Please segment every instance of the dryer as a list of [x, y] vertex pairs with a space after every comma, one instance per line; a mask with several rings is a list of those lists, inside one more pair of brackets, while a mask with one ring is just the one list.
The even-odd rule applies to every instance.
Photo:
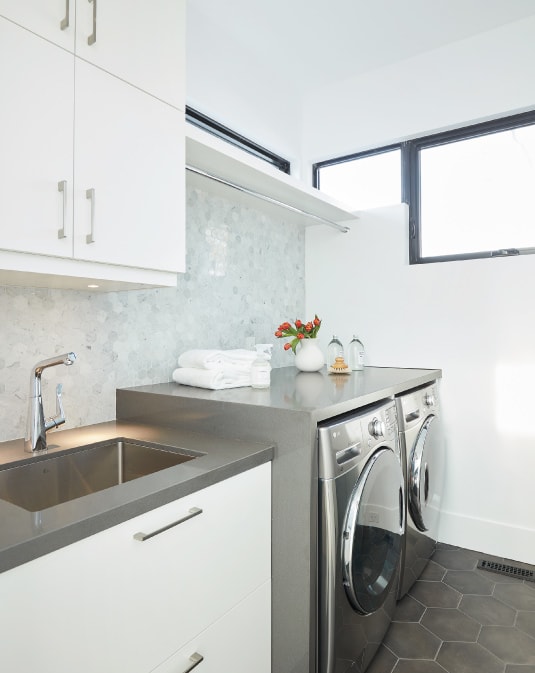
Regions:
[[404, 527], [404, 483], [401, 465], [395, 402], [390, 400], [372, 407], [368, 407], [320, 424], [318, 429], [319, 483], [318, 564], [318, 636], [317, 673], [363, 673], [379, 647], [390, 624], [397, 599]]
[[430, 384], [399, 395], [396, 399], [402, 460], [405, 482], [405, 495], [406, 528], [402, 550], [402, 563], [398, 598], [402, 598], [421, 575], [436, 548], [445, 466], [444, 438], [440, 413], [438, 382]]

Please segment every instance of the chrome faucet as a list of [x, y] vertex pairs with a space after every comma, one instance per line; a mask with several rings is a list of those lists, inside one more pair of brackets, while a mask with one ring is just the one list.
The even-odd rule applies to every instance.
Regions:
[[75, 353], [70, 352], [65, 354], [43, 360], [37, 363], [31, 372], [28, 414], [27, 427], [25, 439], [25, 451], [30, 452], [43, 451], [47, 449], [46, 432], [51, 429], [57, 427], [65, 422], [64, 411], [62, 401], [62, 385], [58, 384], [56, 388], [56, 415], [45, 420], [43, 406], [41, 384], [41, 376], [44, 369], [50, 367], [62, 364], [69, 366], [77, 359]]

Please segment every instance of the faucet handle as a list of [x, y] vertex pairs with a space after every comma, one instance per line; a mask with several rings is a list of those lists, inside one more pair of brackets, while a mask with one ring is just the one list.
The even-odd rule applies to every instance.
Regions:
[[62, 384], [58, 383], [56, 387], [56, 416], [48, 418], [45, 422], [45, 430], [49, 430], [53, 428], [57, 427], [65, 422], [65, 418], [63, 405], [62, 400]]

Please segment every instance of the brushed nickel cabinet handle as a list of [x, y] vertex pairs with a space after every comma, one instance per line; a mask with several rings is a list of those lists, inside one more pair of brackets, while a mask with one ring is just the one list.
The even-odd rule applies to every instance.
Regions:
[[67, 237], [65, 229], [66, 208], [67, 190], [67, 180], [63, 180], [58, 182], [58, 192], [62, 193], [63, 196], [62, 201], [62, 227], [58, 231], [58, 238], [62, 239]]
[[93, 45], [96, 41], [96, 25], [97, 21], [96, 17], [97, 7], [97, 0], [87, 0], [89, 1], [89, 3], [93, 2], [93, 29], [92, 33], [87, 39], [88, 44], [89, 46]]
[[95, 188], [91, 188], [86, 190], [86, 198], [90, 200], [91, 204], [90, 219], [90, 233], [86, 235], [86, 244], [90, 244], [95, 242], [94, 233], [94, 227], [95, 205]]
[[181, 673], [189, 673], [198, 665], [204, 660], [203, 656], [196, 652], [190, 656], [188, 660], [192, 663]]
[[189, 510], [188, 514], [176, 521], [165, 526], [150, 533], [139, 532], [133, 535], [134, 539], [143, 542], [184, 522], [201, 514], [204, 510], [194, 507]]
[[65, 0], [65, 17], [61, 20], [60, 25], [60, 30], [64, 30], [69, 27], [70, 11], [70, 0]]

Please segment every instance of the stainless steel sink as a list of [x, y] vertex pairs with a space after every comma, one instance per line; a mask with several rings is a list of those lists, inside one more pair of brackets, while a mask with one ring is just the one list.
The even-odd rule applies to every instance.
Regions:
[[177, 452], [163, 447], [147, 445], [133, 440], [118, 438], [102, 444], [83, 447], [61, 455], [44, 459], [38, 459], [21, 466], [0, 470], [0, 498], [29, 511], [40, 511], [59, 504], [192, 460], [199, 455]]

